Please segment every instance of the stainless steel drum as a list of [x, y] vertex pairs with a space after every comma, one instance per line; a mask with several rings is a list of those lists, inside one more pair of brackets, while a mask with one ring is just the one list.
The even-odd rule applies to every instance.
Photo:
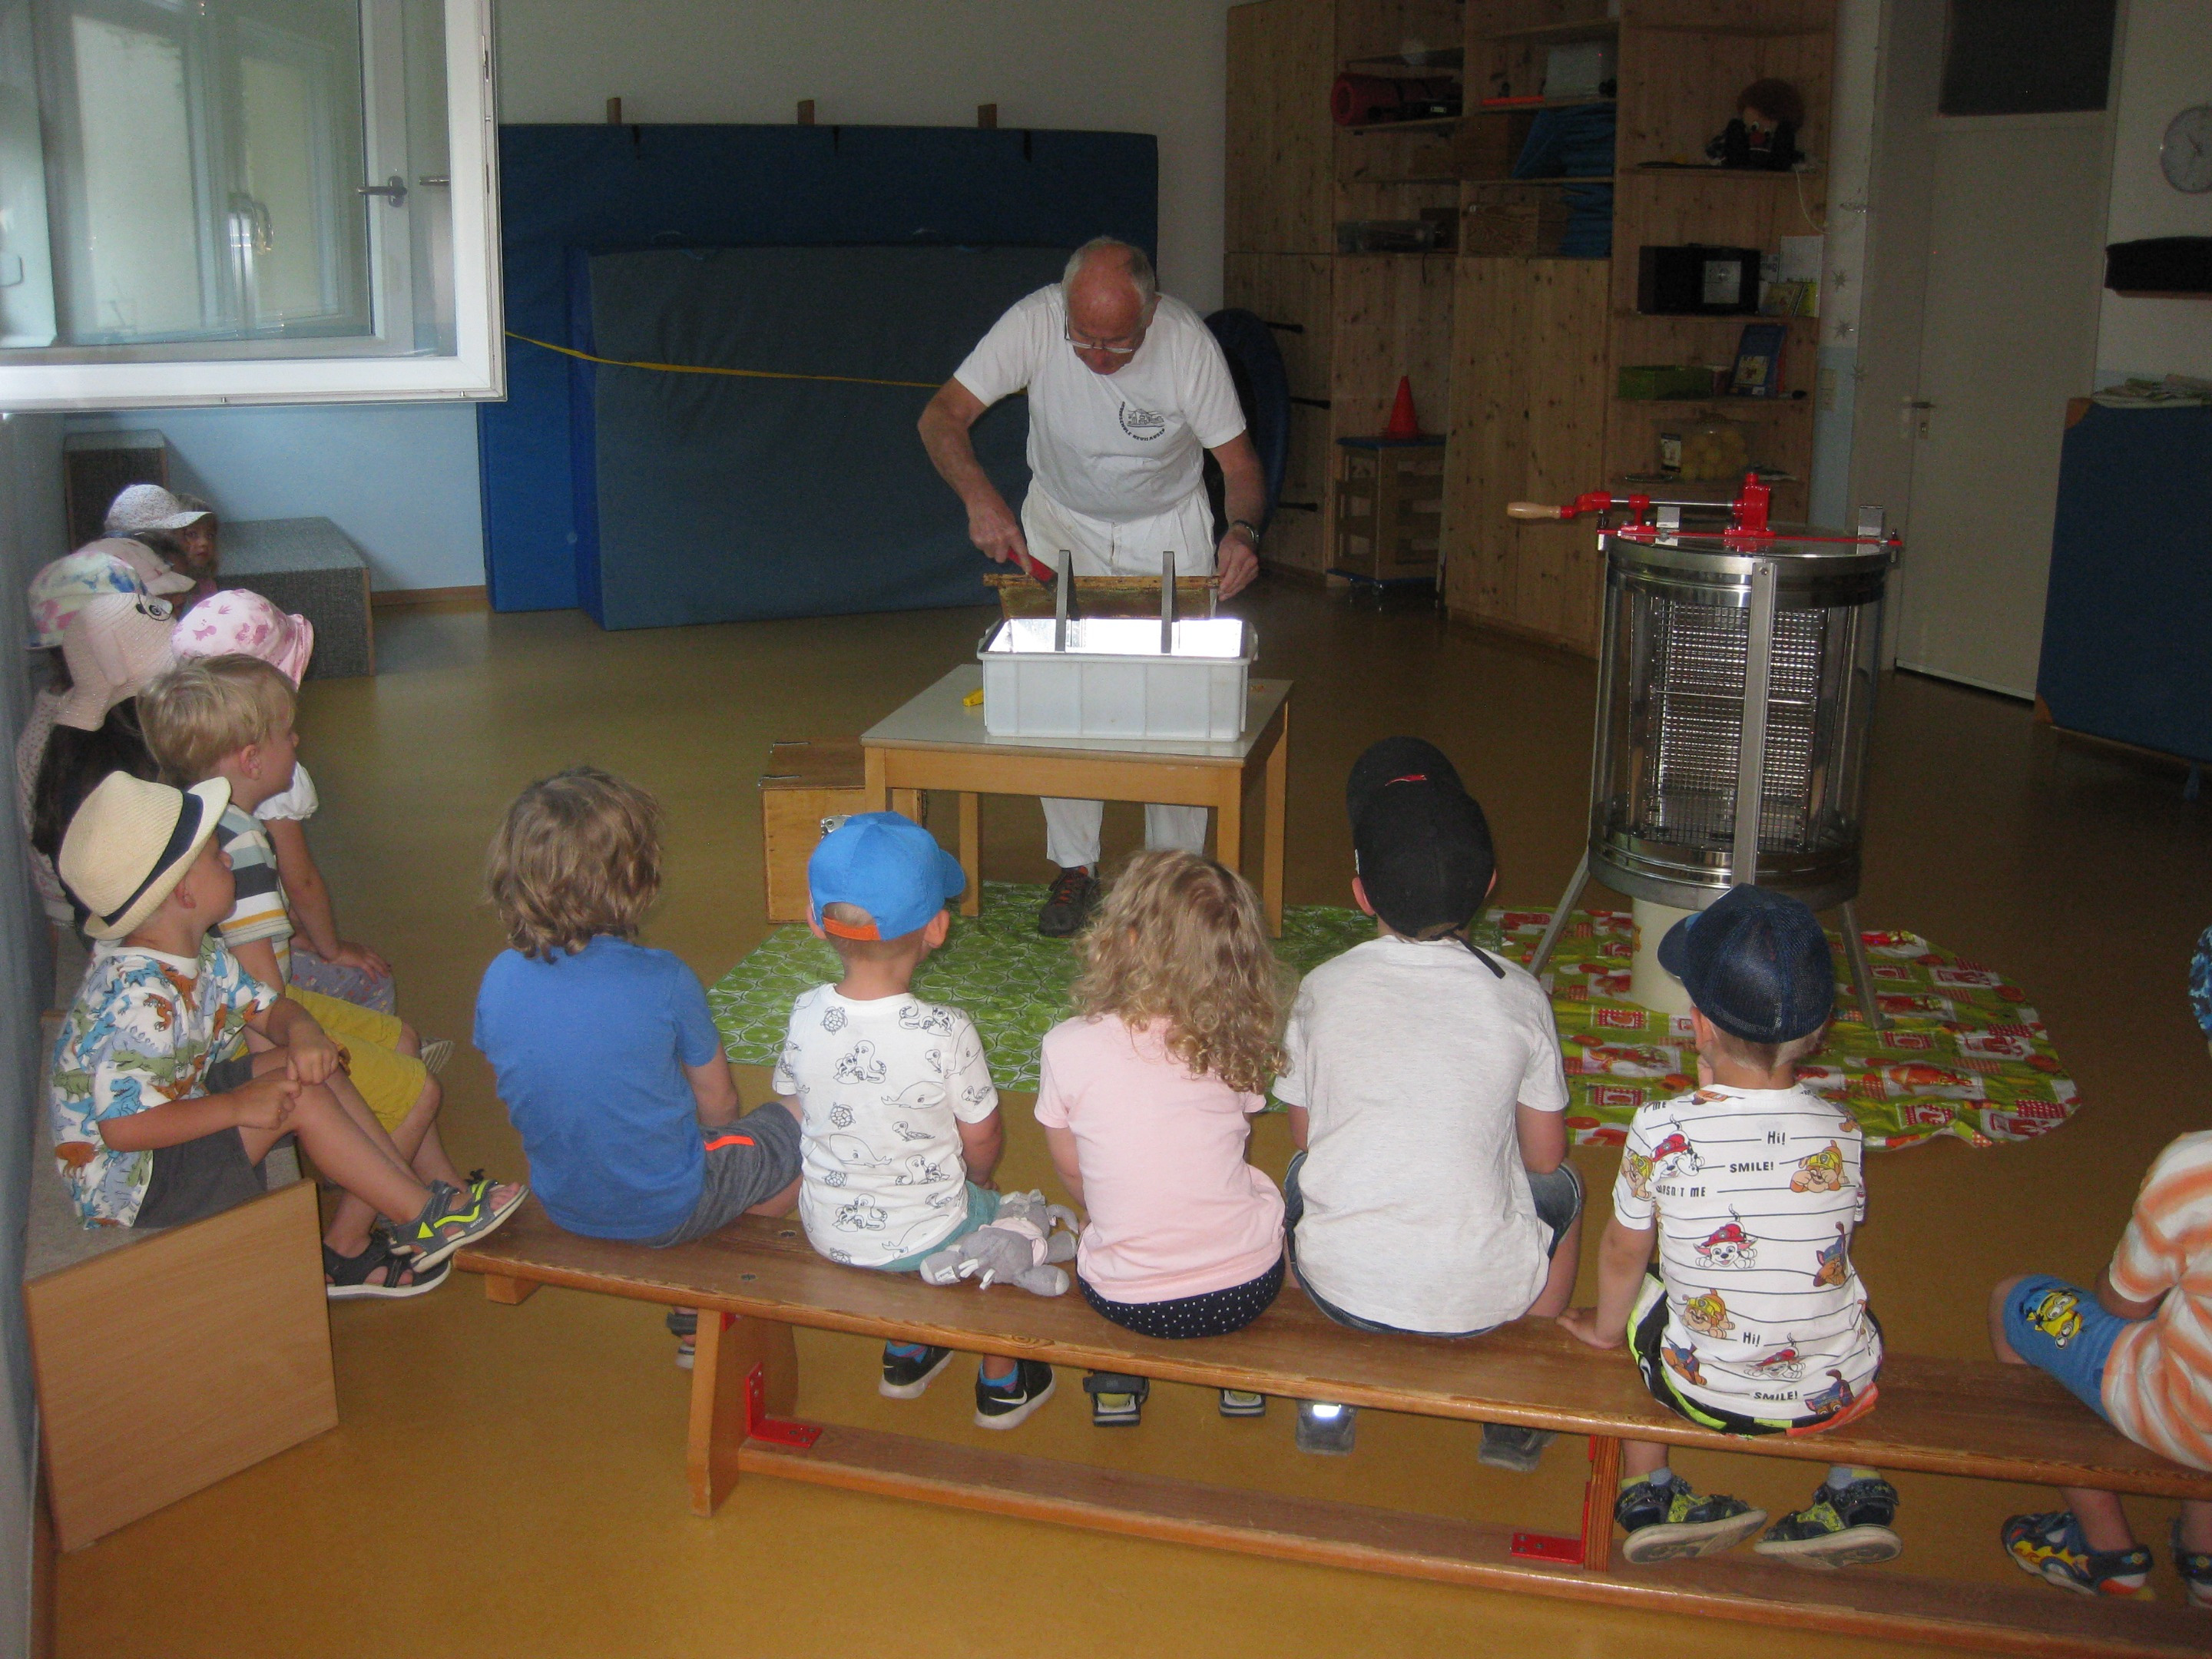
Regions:
[[1607, 578], [1589, 846], [1590, 872], [1622, 892], [1683, 909], [1700, 909], [1737, 882], [1779, 888], [1821, 909], [1849, 902], [1858, 891], [1864, 781], [1885, 588], [1894, 547], [1814, 531], [1758, 539], [1630, 525], [1600, 534]]

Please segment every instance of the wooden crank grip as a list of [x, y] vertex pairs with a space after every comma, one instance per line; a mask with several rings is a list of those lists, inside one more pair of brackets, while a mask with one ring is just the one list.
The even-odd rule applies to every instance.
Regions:
[[1527, 520], [1556, 520], [1566, 516], [1561, 507], [1534, 501], [1520, 501], [1508, 503], [1505, 511], [1513, 519]]

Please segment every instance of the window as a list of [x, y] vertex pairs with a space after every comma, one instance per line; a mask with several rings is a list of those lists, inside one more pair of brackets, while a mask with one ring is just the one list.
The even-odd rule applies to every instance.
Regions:
[[1950, 0], [1939, 110], [1944, 115], [1977, 116], [2102, 111], [2107, 106], [2117, 0]]
[[501, 388], [489, 0], [0, 0], [0, 408], [82, 408], [202, 403], [497, 396]]

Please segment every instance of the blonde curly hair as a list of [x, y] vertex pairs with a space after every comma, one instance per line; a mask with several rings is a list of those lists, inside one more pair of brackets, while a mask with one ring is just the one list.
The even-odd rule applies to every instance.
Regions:
[[1168, 1052], [1196, 1075], [1212, 1074], [1237, 1092], [1262, 1093], [1285, 1063], [1279, 1038], [1288, 1004], [1289, 978], [1271, 948], [1259, 899], [1249, 882], [1212, 860], [1185, 852], [1162, 850], [1135, 854], [1112, 884], [1082, 942], [1085, 966], [1073, 991], [1077, 1007], [1086, 1018], [1114, 1014], [1132, 1028], [1164, 1020]]

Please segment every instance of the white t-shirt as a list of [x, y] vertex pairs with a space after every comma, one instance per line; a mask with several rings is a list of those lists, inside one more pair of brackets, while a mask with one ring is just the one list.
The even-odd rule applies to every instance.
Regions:
[[1542, 1290], [1548, 1271], [1549, 1229], [1536, 1217], [1518, 1144], [1516, 1105], [1562, 1112], [1569, 1101], [1550, 1005], [1540, 984], [1523, 969], [1493, 955], [1503, 978], [1457, 940], [1420, 942], [1386, 936], [1358, 945], [1304, 976], [1285, 1037], [1288, 1066], [1273, 1087], [1279, 1099], [1309, 1111], [1308, 1156], [1298, 1177], [1304, 1212], [1295, 1237], [1298, 1274], [1324, 1300], [1347, 1313], [1403, 1329], [1451, 1334], [1475, 1331], [1520, 1318]]
[[1246, 422], [1224, 355], [1199, 315], [1182, 301], [1162, 295], [1146, 338], [1134, 356], [1111, 375], [1097, 375], [1079, 359], [1066, 337], [1065, 296], [1056, 284], [1038, 289], [1010, 307], [955, 372], [955, 379], [987, 406], [1025, 388], [1030, 396], [1027, 458], [1036, 483], [1066, 508], [1117, 524], [1165, 514], [1200, 488], [1202, 452], [1225, 444], [1246, 429]]
[[957, 1121], [981, 1122], [997, 1109], [997, 1097], [979, 1036], [966, 1013], [908, 994], [855, 1002], [826, 984], [800, 994], [794, 1005], [772, 1086], [804, 1108], [800, 1217], [812, 1247], [835, 1261], [875, 1267], [937, 1245], [966, 1215], [965, 1168]]
[[292, 781], [284, 791], [263, 801], [254, 811], [254, 816], [262, 821], [289, 820], [302, 821], [313, 817], [319, 808], [319, 795], [307, 769], [295, 762]]
[[1639, 1107], [1630, 1125], [1613, 1200], [1615, 1217], [1628, 1228], [1658, 1227], [1658, 1257], [1670, 1310], [1662, 1353], [1677, 1389], [1689, 1400], [1750, 1417], [1787, 1420], [1832, 1413], [1863, 1391], [1879, 1368], [1882, 1347], [1848, 1253], [1851, 1230], [1864, 1217], [1861, 1133], [1850, 1114], [1801, 1085], [1787, 1091], [1751, 1091], [1709, 1085], [1683, 1097]]

